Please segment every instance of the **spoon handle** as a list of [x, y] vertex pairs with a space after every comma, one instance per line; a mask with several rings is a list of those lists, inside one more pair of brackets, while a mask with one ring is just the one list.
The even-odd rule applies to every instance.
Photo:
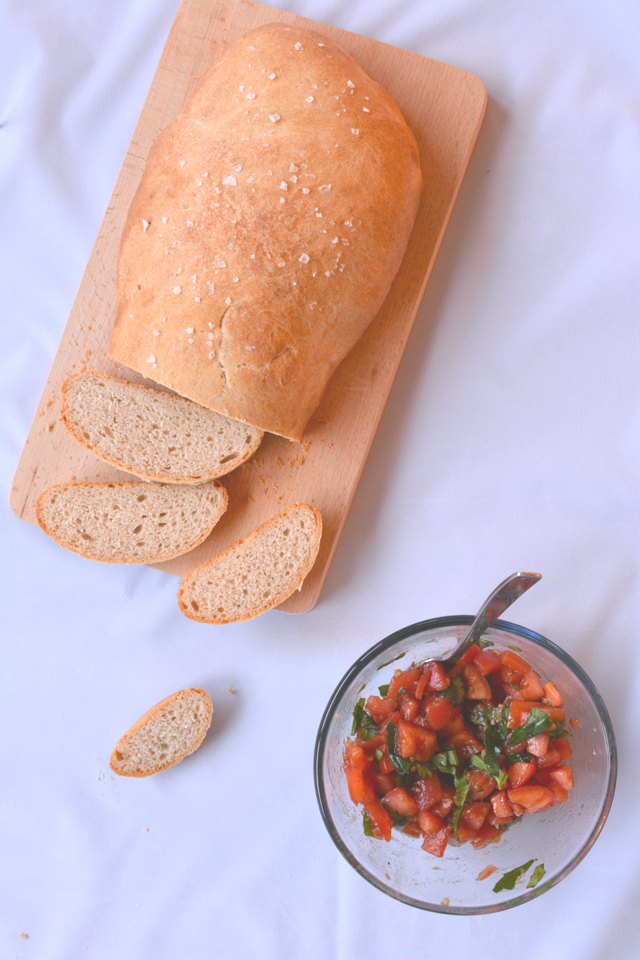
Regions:
[[531, 587], [541, 579], [541, 575], [537, 573], [525, 572], [518, 572], [513, 574], [505, 580], [492, 592], [483, 605], [474, 620], [447, 659], [458, 659], [510, 605]]

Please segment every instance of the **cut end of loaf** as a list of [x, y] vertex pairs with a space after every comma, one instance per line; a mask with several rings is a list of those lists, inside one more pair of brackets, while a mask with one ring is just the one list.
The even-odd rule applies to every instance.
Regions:
[[209, 694], [202, 689], [190, 688], [178, 692], [158, 703], [140, 718], [117, 743], [110, 760], [110, 768], [119, 776], [146, 777], [175, 765], [198, 748], [202, 742], [210, 725], [213, 711]]
[[246, 537], [229, 547], [219, 555], [204, 563], [185, 578], [178, 593], [178, 602], [183, 613], [192, 620], [218, 625], [249, 620], [279, 605], [299, 588], [312, 568], [319, 550], [322, 530], [321, 514], [314, 506], [307, 504], [295, 504], [262, 525]]

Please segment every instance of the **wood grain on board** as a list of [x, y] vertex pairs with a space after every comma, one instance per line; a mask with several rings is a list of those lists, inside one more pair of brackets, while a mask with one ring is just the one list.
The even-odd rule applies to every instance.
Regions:
[[468, 72], [407, 51], [248, 0], [182, 0], [171, 29], [86, 268], [27, 439], [11, 488], [10, 505], [18, 517], [35, 524], [35, 505], [40, 492], [58, 481], [131, 479], [129, 475], [105, 465], [74, 441], [58, 421], [61, 383], [68, 375], [90, 367], [140, 383], [145, 379], [107, 357], [116, 311], [116, 262], [121, 231], [151, 145], [162, 129], [174, 119], [208, 67], [238, 36], [262, 24], [276, 21], [312, 29], [341, 44], [394, 98], [415, 135], [420, 149], [425, 188], [414, 230], [402, 264], [380, 313], [335, 373], [300, 444], [269, 434], [252, 460], [221, 480], [229, 491], [229, 509], [204, 545], [157, 568], [181, 577], [292, 502], [313, 502], [323, 516], [323, 540], [317, 563], [301, 589], [278, 609], [301, 614], [315, 604], [320, 592], [478, 134], [487, 101], [483, 82]]

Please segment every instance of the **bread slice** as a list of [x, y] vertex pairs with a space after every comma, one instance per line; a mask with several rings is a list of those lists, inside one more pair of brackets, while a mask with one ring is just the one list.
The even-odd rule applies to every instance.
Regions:
[[110, 768], [119, 776], [145, 777], [161, 771], [178, 763], [200, 746], [210, 725], [212, 716], [212, 704], [208, 693], [201, 689], [189, 688], [177, 692], [161, 701], [145, 713], [118, 741], [110, 759]]
[[184, 614], [191, 619], [204, 623], [223, 624], [248, 620], [278, 605], [299, 588], [314, 564], [320, 545], [322, 526], [321, 514], [313, 505], [296, 503], [263, 524], [250, 534], [197, 568], [184, 579], [178, 594], [178, 602]]
[[124, 482], [60, 483], [45, 490], [38, 499], [36, 513], [40, 527], [62, 546], [87, 558], [108, 563], [127, 563], [136, 564], [160, 562], [190, 551], [205, 540], [226, 509], [228, 498], [226, 490], [216, 481], [209, 481], [200, 485], [154, 484], [143, 481]]
[[136, 476], [151, 480], [178, 483], [197, 483], [227, 474], [244, 462], [256, 451], [263, 438], [262, 430], [227, 418], [188, 399], [112, 377], [89, 369], [67, 378], [62, 387], [61, 419], [67, 429], [76, 440], [99, 458]]

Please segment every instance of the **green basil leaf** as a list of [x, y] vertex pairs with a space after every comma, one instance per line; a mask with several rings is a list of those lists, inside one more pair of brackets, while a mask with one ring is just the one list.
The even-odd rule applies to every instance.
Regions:
[[508, 739], [509, 746], [515, 746], [540, 733], [544, 732], [550, 727], [553, 722], [548, 713], [536, 707], [532, 707], [529, 712], [527, 720], [524, 725], [519, 726], [512, 731]]
[[513, 890], [517, 881], [524, 875], [534, 862], [532, 858], [527, 863], [508, 872], [497, 882], [493, 888], [493, 892], [497, 893], [503, 890]]
[[402, 658], [406, 655], [406, 651], [393, 658], [379, 665], [375, 670], [379, 670]]
[[379, 727], [371, 717], [366, 712], [362, 724], [362, 728], [358, 738], [365, 742], [369, 740], [379, 732]]
[[451, 679], [450, 685], [445, 689], [437, 692], [439, 697], [444, 697], [450, 700], [452, 706], [458, 706], [464, 701], [465, 689], [462, 678], [458, 676]]
[[542, 879], [546, 872], [543, 864], [539, 864], [534, 870], [529, 881], [527, 885], [527, 889], [534, 888], [541, 879]]
[[386, 697], [390, 684], [388, 683], [378, 687], [379, 691], [381, 697]]
[[363, 830], [365, 835], [370, 836], [374, 836], [372, 822], [370, 817], [366, 809], [363, 812]]
[[356, 734], [363, 721], [365, 714], [364, 708], [365, 698], [360, 698], [355, 705], [353, 712], [353, 721], [351, 733], [352, 735]]
[[478, 755], [473, 755], [470, 759], [469, 764], [471, 768], [478, 769], [495, 779], [498, 785], [498, 789], [502, 790], [507, 781], [508, 777], [507, 773], [501, 770], [498, 765], [488, 764], [485, 757], [484, 759]]
[[458, 830], [464, 806], [470, 788], [470, 784], [465, 773], [460, 777], [454, 777], [454, 782], [456, 789], [454, 797], [454, 802], [455, 810], [453, 822], [453, 827], [455, 839], [459, 840]]
[[451, 748], [433, 755], [431, 761], [436, 769], [445, 774], [455, 776], [457, 768], [460, 762], [457, 756], [455, 749]]
[[532, 762], [532, 755], [526, 750], [520, 753], [514, 753], [506, 755], [506, 759], [508, 763], [525, 762]]
[[405, 775], [405, 780], [397, 785], [403, 785], [406, 781], [406, 777], [411, 771], [411, 764], [409, 760], [396, 755], [395, 749], [396, 725], [388, 721], [386, 729], [387, 749], [389, 760], [400, 775]]

